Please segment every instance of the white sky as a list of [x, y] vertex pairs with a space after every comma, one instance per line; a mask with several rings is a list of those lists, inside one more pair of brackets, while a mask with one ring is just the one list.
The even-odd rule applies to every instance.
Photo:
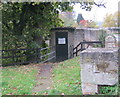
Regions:
[[120, 0], [94, 0], [95, 2], [100, 1], [106, 2], [106, 8], [102, 7], [98, 8], [100, 7], [94, 6], [93, 9], [89, 12], [90, 11], [86, 11], [80, 8], [80, 4], [76, 4], [74, 7], [74, 12], [75, 10], [77, 16], [78, 13], [82, 13], [83, 16], [85, 20], [92, 20], [99, 21], [103, 21], [106, 14], [108, 13], [111, 14], [109, 13], [113, 13], [117, 11], [118, 11], [118, 3]]

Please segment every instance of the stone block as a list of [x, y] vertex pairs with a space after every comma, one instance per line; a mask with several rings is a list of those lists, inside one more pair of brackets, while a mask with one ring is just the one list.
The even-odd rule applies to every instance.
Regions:
[[[80, 55], [81, 74], [82, 89], [83, 93], [91, 92], [93, 94], [98, 92], [98, 85], [113, 85], [117, 84], [118, 80], [118, 48], [113, 48], [115, 49], [110, 48], [106, 49], [107, 48], [91, 48], [81, 52]], [[90, 85], [88, 86], [87, 84], [91, 84], [91, 87]]]

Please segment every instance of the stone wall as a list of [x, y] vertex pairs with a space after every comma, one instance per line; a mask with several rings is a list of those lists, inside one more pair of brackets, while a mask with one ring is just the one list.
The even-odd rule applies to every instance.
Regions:
[[55, 44], [55, 32], [52, 31], [51, 34], [50, 42], [50, 46], [55, 46], [56, 42]]
[[114, 85], [118, 83], [118, 53], [120, 53], [117, 48], [91, 48], [81, 52], [80, 55], [81, 74], [82, 89], [82, 93], [85, 94], [93, 94], [98, 93], [98, 85]]
[[90, 41], [99, 41], [99, 37], [102, 33], [102, 31], [98, 29], [85, 29], [85, 35], [84, 33], [85, 37], [84, 35], [85, 39], [85, 40]]
[[84, 38], [84, 29], [76, 29], [76, 31], [74, 33], [74, 47], [75, 47], [81, 42], [83, 42]]
[[77, 28], [74, 35], [74, 47], [78, 46], [76, 45], [85, 40], [86, 41], [99, 41], [100, 36], [104, 33], [106, 32], [104, 31], [103, 33], [103, 30], [91, 28], [80, 28], [82, 29], [78, 28], [80, 29]]

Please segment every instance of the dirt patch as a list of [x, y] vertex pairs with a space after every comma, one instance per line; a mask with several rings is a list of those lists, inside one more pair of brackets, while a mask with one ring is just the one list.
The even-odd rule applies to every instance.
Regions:
[[104, 63], [96, 64], [98, 70], [104, 72], [105, 72], [109, 65], [110, 64], [106, 62], [102, 62]]
[[52, 64], [42, 64], [44, 65], [39, 66], [40, 70], [38, 73], [37, 78], [37, 83], [35, 87], [33, 88], [32, 92], [35, 93], [49, 89], [51, 89], [52, 83], [53, 83], [52, 80], [52, 71], [51, 73], [52, 68]]

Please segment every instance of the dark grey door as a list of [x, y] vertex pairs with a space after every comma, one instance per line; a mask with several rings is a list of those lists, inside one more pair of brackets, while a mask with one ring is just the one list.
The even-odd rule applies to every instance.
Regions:
[[56, 61], [62, 61], [68, 59], [68, 32], [56, 32]]

